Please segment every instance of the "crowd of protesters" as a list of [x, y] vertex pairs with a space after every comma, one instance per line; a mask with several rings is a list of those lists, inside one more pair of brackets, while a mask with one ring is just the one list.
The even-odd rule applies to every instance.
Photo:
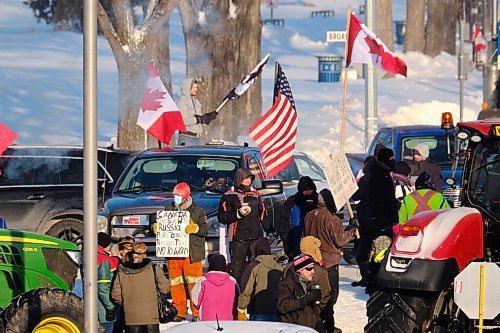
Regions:
[[[450, 208], [443, 196], [437, 191], [428, 165], [422, 165], [430, 153], [420, 146], [414, 151], [415, 165], [410, 167], [404, 162], [396, 163], [392, 149], [380, 147], [376, 155], [367, 158], [358, 182], [359, 189], [351, 199], [358, 201], [357, 216], [359, 223], [351, 223], [346, 228], [336, 214], [337, 210], [332, 194], [327, 188], [318, 193], [313, 180], [306, 176], [299, 178], [297, 193], [287, 199], [275, 230], [282, 240], [288, 263], [278, 263], [272, 252], [270, 239], [265, 236], [269, 229], [269, 217], [259, 192], [252, 187], [254, 176], [248, 169], [237, 169], [234, 184], [219, 200], [218, 221], [228, 228], [230, 262], [223, 254], [212, 253], [207, 256], [208, 270], [204, 275], [202, 263], [205, 259], [205, 238], [209, 232], [205, 211], [193, 201], [188, 183], [178, 183], [173, 191], [174, 200], [164, 209], [170, 211], [189, 211], [190, 221], [184, 232], [189, 235], [189, 256], [182, 258], [167, 258], [168, 280], [161, 269], [146, 257], [147, 245], [128, 237], [119, 240], [116, 257], [110, 254], [111, 237], [103, 233], [98, 234], [99, 318], [101, 332], [159, 332], [157, 292], [170, 293], [178, 315], [172, 321], [180, 322], [188, 319], [188, 305], [191, 311], [191, 321], [224, 320], [279, 321], [308, 326], [322, 333], [340, 333], [341, 329], [335, 326], [334, 307], [339, 295], [339, 267], [342, 257], [342, 247], [353, 239], [359, 230], [356, 259], [360, 269], [361, 280], [353, 282], [353, 286], [364, 286], [370, 294], [374, 287], [373, 281], [383, 255], [400, 227], [413, 215], [424, 210]], [[415, 183], [410, 179], [413, 171], [424, 169]]]

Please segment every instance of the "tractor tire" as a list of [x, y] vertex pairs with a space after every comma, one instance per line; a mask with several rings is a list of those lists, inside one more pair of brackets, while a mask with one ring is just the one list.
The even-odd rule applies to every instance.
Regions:
[[367, 303], [367, 311], [368, 323], [364, 329], [364, 333], [418, 333], [423, 332], [423, 327], [427, 325], [432, 315], [438, 294], [421, 292], [417, 294], [416, 292], [397, 290], [399, 291], [389, 290], [378, 291], [371, 295]]
[[84, 322], [83, 301], [75, 295], [69, 292], [59, 289], [54, 289], [42, 288], [29, 291], [14, 298], [11, 303], [3, 312], [2, 317], [5, 333], [45, 332], [50, 331], [65, 333], [84, 333]]
[[80, 246], [83, 240], [83, 228], [84, 230], [83, 222], [80, 220], [72, 218], [65, 218], [60, 220], [55, 224], [47, 231], [47, 235], [48, 235], [64, 240], [72, 242]]

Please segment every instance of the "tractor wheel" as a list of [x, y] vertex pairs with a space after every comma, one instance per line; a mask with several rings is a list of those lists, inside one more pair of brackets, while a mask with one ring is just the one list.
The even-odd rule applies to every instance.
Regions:
[[83, 301], [75, 295], [65, 290], [42, 288], [29, 291], [14, 298], [10, 305], [5, 310], [2, 315], [2, 320], [6, 333], [24, 333], [29, 332], [38, 333], [49, 332], [72, 333], [84, 333], [84, 325]]
[[64, 218], [59, 221], [55, 224], [48, 230], [47, 235], [48, 235], [64, 240], [72, 242], [80, 246], [82, 242], [83, 238], [83, 222], [80, 220], [72, 218]]
[[409, 291], [399, 291], [388, 290], [386, 291], [377, 291], [372, 295], [367, 303], [367, 309], [368, 323], [363, 330], [367, 333], [420, 333], [428, 326], [433, 313], [434, 307], [438, 294], [422, 292], [418, 293]]

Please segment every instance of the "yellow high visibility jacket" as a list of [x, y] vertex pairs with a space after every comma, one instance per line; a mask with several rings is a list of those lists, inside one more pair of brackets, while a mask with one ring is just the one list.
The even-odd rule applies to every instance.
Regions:
[[432, 210], [445, 209], [450, 208], [449, 204], [441, 193], [428, 189], [421, 189], [413, 192], [405, 196], [402, 202], [399, 212], [399, 221], [400, 225], [405, 224], [407, 220], [416, 214], [425, 211]]

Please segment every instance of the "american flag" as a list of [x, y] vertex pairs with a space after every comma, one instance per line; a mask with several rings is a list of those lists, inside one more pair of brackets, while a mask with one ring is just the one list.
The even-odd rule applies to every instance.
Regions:
[[249, 130], [249, 135], [261, 149], [261, 154], [270, 175], [274, 176], [289, 165], [292, 159], [295, 146], [298, 120], [293, 97], [288, 81], [279, 63], [278, 66], [277, 80], [275, 86], [275, 100], [273, 105], [257, 122], [253, 124]]

